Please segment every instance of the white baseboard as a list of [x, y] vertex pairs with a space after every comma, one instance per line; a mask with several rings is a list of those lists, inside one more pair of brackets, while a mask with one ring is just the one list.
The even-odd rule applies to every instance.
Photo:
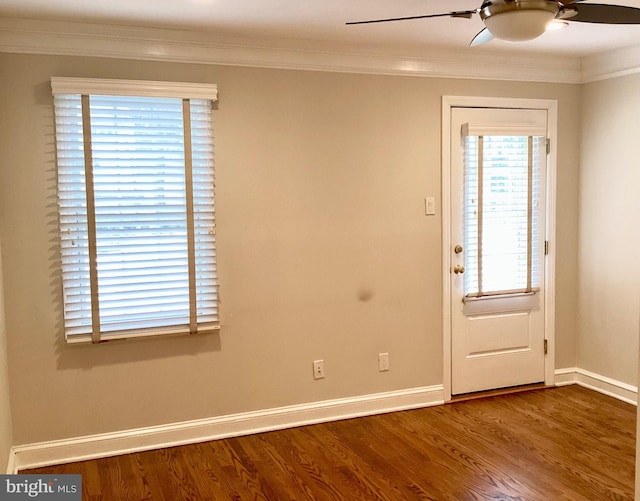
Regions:
[[10, 454], [9, 474], [23, 469], [92, 459], [225, 438], [283, 429], [299, 426], [397, 411], [427, 407], [444, 403], [444, 390], [442, 385], [433, 386], [304, 404], [171, 424], [61, 440], [17, 446], [13, 447]]
[[556, 386], [561, 386], [571, 384], [577, 384], [634, 405], [638, 405], [638, 388], [634, 386], [594, 373], [575, 367], [571, 368], [557, 369], [555, 372], [555, 382]]
[[[444, 389], [442, 385], [433, 386], [297, 405], [184, 422], [46, 442], [15, 446], [10, 451], [7, 473], [15, 473], [23, 469], [85, 460], [239, 436], [306, 425], [444, 404]], [[574, 367], [555, 370], [555, 386], [577, 384], [637, 406], [638, 388], [579, 368]]]
[[579, 370], [576, 366], [571, 368], [555, 369], [555, 386], [562, 386], [574, 384], [577, 384], [577, 371]]
[[15, 455], [14, 448], [12, 447], [9, 452], [9, 455], [7, 465], [6, 473], [9, 474], [13, 474], [17, 473], [17, 470], [15, 464], [15, 460], [16, 456]]

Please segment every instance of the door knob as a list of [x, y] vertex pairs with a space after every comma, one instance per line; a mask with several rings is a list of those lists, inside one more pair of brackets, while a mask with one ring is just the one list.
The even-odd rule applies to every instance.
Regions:
[[455, 274], [460, 274], [464, 273], [465, 269], [464, 266], [460, 265], [455, 265], [457, 266], [454, 266], [453, 270]]
[[463, 252], [463, 247], [460, 245], [456, 245], [454, 249], [454, 252], [457, 254], [461, 254], [459, 253]]

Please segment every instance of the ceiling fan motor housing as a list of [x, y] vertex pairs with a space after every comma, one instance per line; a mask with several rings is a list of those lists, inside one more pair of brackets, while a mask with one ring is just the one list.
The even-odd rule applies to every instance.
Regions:
[[546, 31], [547, 25], [553, 21], [563, 9], [562, 4], [555, 0], [491, 0], [485, 2], [480, 8], [479, 13], [487, 28], [494, 37], [508, 41], [523, 41], [535, 39]]

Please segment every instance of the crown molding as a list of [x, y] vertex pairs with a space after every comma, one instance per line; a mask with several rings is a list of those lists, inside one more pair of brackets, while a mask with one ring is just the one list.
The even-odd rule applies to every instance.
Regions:
[[582, 60], [582, 82], [585, 83], [620, 77], [633, 74], [640, 73], [640, 47], [636, 46], [601, 53], [584, 57]]
[[474, 50], [431, 49], [429, 53], [421, 56], [393, 53], [388, 49], [360, 47], [348, 47], [305, 40], [271, 39], [248, 39], [191, 30], [159, 28], [0, 17], [0, 52], [26, 54], [82, 56], [190, 63], [317, 71], [452, 78], [560, 83], [586, 83], [640, 73], [640, 46], [624, 48], [583, 57], [498, 53]]
[[565, 83], [578, 83], [582, 80], [580, 59], [571, 57], [494, 53], [466, 50], [432, 49], [430, 54], [418, 57], [394, 53], [378, 48], [375, 53], [369, 48], [336, 46], [309, 41], [276, 39], [262, 40], [238, 39], [200, 31], [115, 25], [105, 25], [60, 21], [11, 18], [0, 18], [0, 52], [28, 54], [105, 57], [155, 61], [226, 65], [269, 68], [430, 77]]

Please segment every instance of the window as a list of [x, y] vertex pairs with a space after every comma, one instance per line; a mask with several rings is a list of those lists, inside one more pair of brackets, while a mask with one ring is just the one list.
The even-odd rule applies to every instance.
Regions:
[[215, 236], [212, 102], [217, 99], [217, 86], [153, 82], [52, 78], [56, 125], [58, 196], [61, 261], [64, 299], [65, 333], [68, 342], [98, 342], [113, 339], [168, 334], [195, 333], [219, 329]]
[[541, 217], [542, 177], [546, 159], [546, 138], [543, 130], [523, 131], [523, 135], [513, 135], [513, 130], [493, 130], [489, 127], [473, 127], [468, 124], [463, 128], [465, 173], [464, 185], [465, 265], [465, 299], [521, 293], [533, 293], [540, 290], [540, 276], [542, 265], [541, 245], [544, 223]]

